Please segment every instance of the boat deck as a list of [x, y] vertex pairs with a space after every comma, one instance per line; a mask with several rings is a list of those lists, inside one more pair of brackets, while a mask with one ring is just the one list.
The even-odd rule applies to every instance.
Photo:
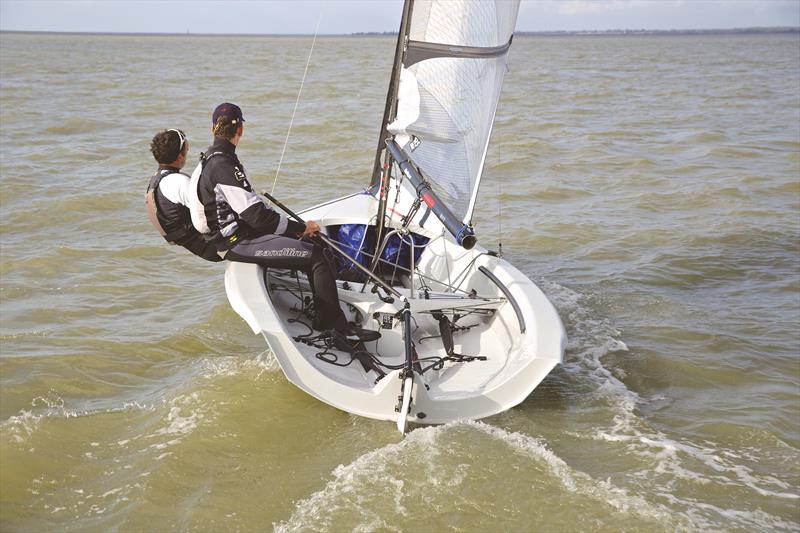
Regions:
[[[428, 294], [428, 298], [409, 298], [413, 313], [412, 337], [418, 358], [419, 368], [424, 369], [422, 377], [431, 396], [471, 394], [485, 385], [507, 364], [507, 350], [488, 350], [492, 346], [502, 346], [492, 329], [491, 323], [496, 309], [505, 303], [505, 299], [496, 296], [481, 298], [438, 293]], [[312, 330], [310, 316], [303, 312], [303, 301], [312, 294], [305, 276], [278, 270], [265, 270], [265, 280], [271, 300], [283, 322], [283, 327], [288, 335], [302, 342], [295, 343], [298, 349], [313, 366], [328, 377], [348, 386], [369, 389], [375, 386], [378, 375], [375, 371], [366, 371], [360, 363], [349, 354], [325, 346], [324, 340], [313, 341], [319, 333]], [[381, 332], [381, 339], [364, 344], [387, 374], [393, 368], [401, 368], [405, 360], [402, 322], [397, 316], [398, 306], [380, 300], [379, 296], [367, 289], [362, 292], [362, 284], [339, 281], [339, 296], [348, 319], [361, 327]], [[454, 353], [469, 356], [484, 356], [486, 360], [448, 361], [437, 320], [433, 314], [447, 314], [451, 320], [458, 316], [453, 333]], [[411, 292], [406, 287], [396, 286], [397, 290], [408, 298]], [[304, 343], [301, 339], [309, 339], [314, 342]]]

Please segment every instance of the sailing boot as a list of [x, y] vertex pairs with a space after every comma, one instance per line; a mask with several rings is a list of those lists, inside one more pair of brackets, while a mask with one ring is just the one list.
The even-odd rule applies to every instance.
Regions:
[[387, 374], [377, 365], [372, 355], [366, 348], [363, 342], [370, 342], [380, 339], [380, 332], [358, 328], [348, 327], [348, 335], [334, 330], [333, 332], [333, 345], [336, 349], [353, 355], [353, 358], [358, 360], [366, 372], [373, 371], [378, 375], [379, 380]]

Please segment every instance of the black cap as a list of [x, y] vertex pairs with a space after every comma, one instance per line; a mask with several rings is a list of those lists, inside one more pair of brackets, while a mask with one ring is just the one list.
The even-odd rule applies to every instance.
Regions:
[[231, 103], [222, 103], [215, 108], [212, 117], [212, 125], [215, 125], [220, 116], [226, 116], [230, 123], [234, 124], [238, 121], [244, 122], [245, 120], [242, 115], [242, 112], [239, 106]]

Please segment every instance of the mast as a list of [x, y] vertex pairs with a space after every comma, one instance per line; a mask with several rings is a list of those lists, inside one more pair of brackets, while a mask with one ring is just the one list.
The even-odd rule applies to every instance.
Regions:
[[388, 135], [387, 126], [394, 118], [397, 105], [397, 94], [403, 59], [407, 42], [410, 21], [414, 0], [405, 0], [402, 17], [397, 40], [393, 67], [388, 90], [382, 123], [376, 150], [376, 154], [370, 186], [371, 188], [377, 185], [381, 179], [381, 156], [386, 148], [385, 142]]
[[[380, 184], [378, 192], [379, 203], [377, 211], [375, 247], [371, 264], [370, 270], [374, 271], [379, 261], [379, 254], [384, 233], [386, 209], [392, 162], [390, 154], [384, 145], [388, 135], [387, 126], [396, 114], [398, 89], [400, 76], [414, 0], [406, 0], [404, 5], [400, 28], [398, 34], [394, 62], [388, 90], [385, 109], [378, 141], [370, 188]], [[381, 155], [384, 151], [383, 173], [381, 171]]]

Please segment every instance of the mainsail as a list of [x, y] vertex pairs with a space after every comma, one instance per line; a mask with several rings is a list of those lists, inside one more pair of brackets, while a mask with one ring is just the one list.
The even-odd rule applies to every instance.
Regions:
[[465, 224], [470, 224], [506, 66], [506, 62], [519, 7], [519, 0], [408, 0], [405, 13], [410, 12], [400, 65], [399, 82], [393, 102], [387, 102], [387, 110], [394, 109], [394, 116], [385, 117], [381, 135], [394, 135], [394, 140], [423, 173], [435, 192], [456, 218]]

